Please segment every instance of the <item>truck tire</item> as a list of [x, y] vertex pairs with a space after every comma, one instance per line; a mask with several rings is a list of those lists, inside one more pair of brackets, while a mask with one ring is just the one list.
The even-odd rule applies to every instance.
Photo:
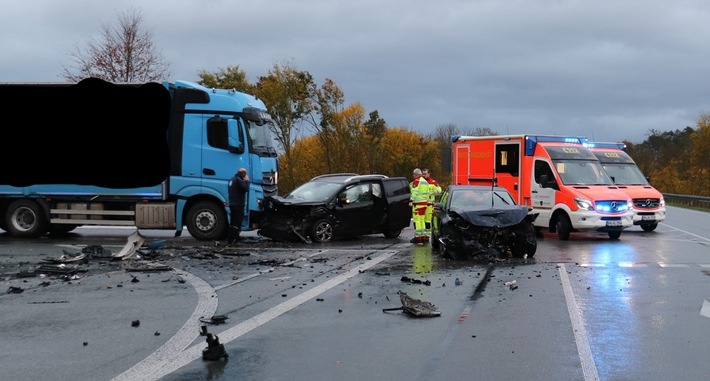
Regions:
[[572, 228], [571, 223], [568, 216], [561, 214], [557, 216], [556, 225], [556, 229], [560, 240], [565, 241], [569, 240], [570, 235]]
[[46, 234], [48, 227], [48, 222], [44, 215], [41, 206], [34, 201], [30, 200], [16, 200], [9, 205], [6, 213], [4, 222], [7, 229], [11, 236], [21, 238], [36, 238]]
[[214, 202], [208, 201], [200, 201], [191, 206], [187, 212], [186, 225], [189, 233], [196, 239], [205, 241], [210, 240], [219, 240], [225, 238], [228, 225], [226, 211], [224, 207]]

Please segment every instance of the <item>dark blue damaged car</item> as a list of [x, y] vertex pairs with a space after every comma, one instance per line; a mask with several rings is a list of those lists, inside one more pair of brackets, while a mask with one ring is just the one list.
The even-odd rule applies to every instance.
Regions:
[[432, 247], [440, 252], [443, 256], [458, 259], [466, 259], [479, 256], [528, 258], [534, 256], [537, 248], [537, 233], [533, 224], [538, 215], [527, 206], [517, 204], [505, 188], [497, 187], [466, 185], [451, 185], [443, 192], [439, 202], [434, 205], [434, 214], [432, 220]]

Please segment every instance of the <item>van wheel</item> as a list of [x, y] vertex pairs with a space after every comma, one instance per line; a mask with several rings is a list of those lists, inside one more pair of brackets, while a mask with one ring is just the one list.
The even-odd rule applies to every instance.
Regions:
[[559, 239], [564, 241], [569, 240], [570, 235], [572, 227], [571, 228], [571, 223], [569, 219], [566, 215], [558, 215], [556, 222], [556, 228], [558, 235]]
[[608, 234], [609, 238], [613, 240], [615, 240], [619, 239], [621, 235], [621, 231], [620, 230], [618, 231], [609, 231]]
[[24, 238], [36, 238], [46, 234], [48, 227], [48, 222], [43, 213], [39, 204], [31, 200], [17, 200], [8, 205], [7, 213], [4, 221], [6, 229], [13, 237]]
[[202, 240], [219, 240], [225, 238], [228, 225], [226, 211], [224, 207], [214, 202], [208, 201], [200, 201], [191, 206], [187, 213], [186, 224], [188, 231], [195, 239]]
[[329, 220], [325, 219], [321, 219], [316, 222], [311, 228], [310, 236], [313, 241], [319, 243], [323, 243], [332, 242], [334, 235], [334, 229], [333, 225]]
[[640, 225], [642, 229], [643, 230], [649, 232], [655, 230], [658, 224], [659, 223], [655, 222], [653, 223], [642, 224]]

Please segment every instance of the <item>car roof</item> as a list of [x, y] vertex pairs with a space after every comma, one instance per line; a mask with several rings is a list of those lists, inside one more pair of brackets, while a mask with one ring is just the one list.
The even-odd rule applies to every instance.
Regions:
[[326, 174], [314, 177], [309, 181], [315, 181], [335, 183], [345, 183], [356, 182], [366, 180], [381, 179], [385, 179], [389, 177], [381, 174], [372, 174], [362, 175], [354, 173], [334, 173], [332, 174]]

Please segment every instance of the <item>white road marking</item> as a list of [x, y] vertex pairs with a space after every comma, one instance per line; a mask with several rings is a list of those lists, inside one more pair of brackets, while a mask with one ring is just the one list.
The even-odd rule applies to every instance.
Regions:
[[588, 341], [586, 332], [572, 288], [566, 270], [565, 265], [560, 263], [558, 266], [568, 310], [570, 317], [580, 359], [585, 381], [596, 381], [600, 380]]
[[[197, 308], [190, 319], [177, 334], [158, 350], [133, 367], [112, 380], [117, 381], [129, 380], [134, 381], [152, 381], [157, 380], [202, 357], [202, 352], [205, 347], [204, 343], [195, 344], [187, 349], [183, 349], [191, 343], [199, 332], [199, 316], [211, 316], [216, 311], [217, 299], [213, 289], [201, 279], [190, 274], [185, 275], [198, 292], [200, 301]], [[358, 266], [288, 300], [225, 331], [219, 334], [220, 343], [226, 344], [279, 316], [368, 269], [390, 258], [400, 251], [389, 251], [371, 259]], [[199, 306], [204, 299], [215, 303], [211, 314], [203, 311], [207, 308]], [[234, 282], [220, 287], [222, 288], [238, 282]], [[261, 272], [248, 277], [259, 276]], [[205, 285], [210, 289], [205, 289]]]
[[710, 318], [710, 302], [709, 302], [706, 300], [705, 299], [701, 308], [700, 315]]
[[670, 228], [698, 238], [706, 241], [710, 241], [710, 238], [708, 238], [701, 236], [698, 235], [672, 226], [665, 223], [662, 223], [662, 226], [663, 225]]
[[195, 289], [198, 295], [198, 303], [192, 315], [178, 332], [162, 346], [146, 358], [112, 380], [112, 381], [135, 380], [156, 380], [165, 375], [158, 371], [164, 362], [170, 362], [194, 341], [199, 332], [199, 318], [213, 316], [217, 308], [217, 299], [215, 291], [209, 284], [200, 278], [189, 273], [178, 270], [175, 272], [188, 281]]

